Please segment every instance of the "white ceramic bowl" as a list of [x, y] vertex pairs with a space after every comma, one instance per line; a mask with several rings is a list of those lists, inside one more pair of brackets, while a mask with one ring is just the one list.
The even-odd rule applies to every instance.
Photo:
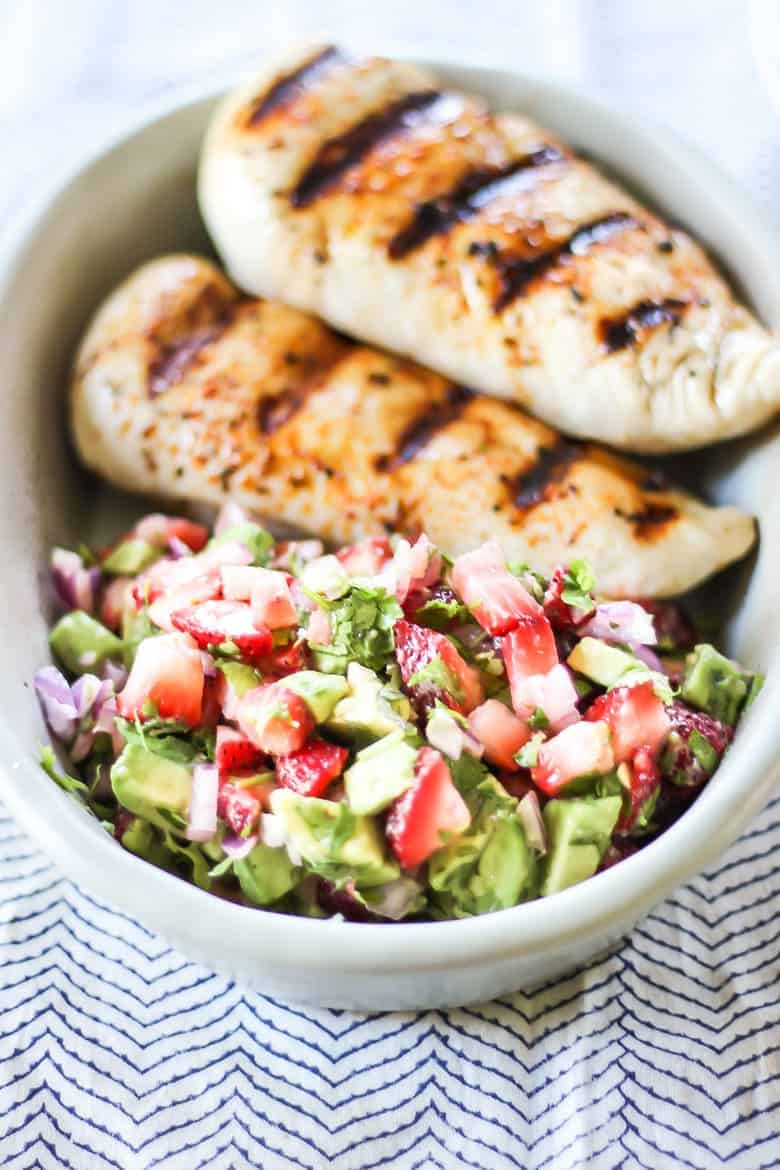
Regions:
[[[764, 537], [752, 574], [738, 572], [718, 586], [720, 604], [731, 613], [726, 644], [749, 665], [769, 671], [768, 684], [720, 771], [690, 811], [660, 839], [616, 868], [562, 894], [493, 915], [446, 923], [372, 926], [286, 917], [222, 902], [144, 863], [122, 849], [38, 769], [35, 756], [46, 735], [29, 680], [47, 656], [46, 560], [50, 544], [81, 539], [110, 522], [114, 532], [144, 501], [121, 499], [81, 473], [68, 447], [64, 421], [65, 375], [78, 335], [98, 301], [138, 263], [167, 250], [208, 247], [195, 204], [195, 168], [200, 139], [214, 99], [204, 97], [149, 119], [76, 172], [16, 234], [0, 297], [0, 345], [3, 385], [0, 395], [0, 432], [4, 440], [0, 471], [2, 573], [0, 731], [2, 796], [19, 821], [70, 878], [158, 932], [187, 954], [261, 991], [313, 1004], [365, 1009], [442, 1007], [492, 997], [570, 968], [615, 942], [654, 904], [716, 857], [743, 830], [772, 794], [780, 745], [780, 671], [776, 666], [780, 621], [776, 582], [780, 573], [780, 493], [771, 479], [780, 451], [770, 434], [683, 461], [682, 473], [716, 498], [741, 504], [759, 515]], [[575, 92], [495, 71], [439, 67], [442, 74], [505, 105], [526, 110], [611, 167], [653, 202], [698, 234], [721, 258], [764, 320], [780, 326], [780, 248], [754, 207], [734, 185], [676, 138], [643, 129]]]

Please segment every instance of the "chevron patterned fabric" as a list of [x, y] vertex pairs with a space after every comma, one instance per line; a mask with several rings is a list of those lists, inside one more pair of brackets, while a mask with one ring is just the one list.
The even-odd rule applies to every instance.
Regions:
[[371, 1015], [305, 1010], [251, 994], [181, 957], [152, 933], [65, 882], [6, 815], [0, 816], [0, 1163], [5, 1170], [327, 1170], [568, 1170], [578, 1167], [642, 1170], [759, 1170], [780, 1165], [780, 1003], [777, 992], [780, 921], [776, 883], [780, 868], [780, 799], [714, 870], [678, 893], [642, 924], [619, 952], [566, 979], [498, 1002], [447, 1012]]

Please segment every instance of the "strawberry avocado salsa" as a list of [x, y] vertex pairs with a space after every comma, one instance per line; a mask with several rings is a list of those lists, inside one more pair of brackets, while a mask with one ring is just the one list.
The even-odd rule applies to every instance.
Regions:
[[214, 535], [190, 520], [150, 514], [113, 547], [97, 555], [56, 549], [52, 557], [53, 586], [63, 611], [49, 638], [57, 665], [40, 669], [34, 683], [61, 760], [44, 748], [43, 765], [58, 783], [81, 798], [126, 849], [221, 896], [283, 912], [373, 921], [467, 916], [498, 910], [565, 889], [636, 851], [677, 818], [715, 771], [761, 681], [696, 637], [681, 611], [673, 605], [599, 600], [588, 564], [576, 560], [544, 579], [524, 565], [510, 564], [492, 541], [450, 562], [427, 539], [373, 538], [326, 555], [319, 541], [278, 542], [230, 503], [217, 520]]

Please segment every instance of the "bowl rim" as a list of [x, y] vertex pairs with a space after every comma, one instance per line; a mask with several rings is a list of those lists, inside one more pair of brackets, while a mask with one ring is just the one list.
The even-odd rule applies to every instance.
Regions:
[[[97, 835], [93, 819], [67, 795], [52, 788], [62, 811], [55, 824], [29, 797], [37, 781], [45, 779], [12, 728], [0, 717], [0, 748], [6, 761], [2, 798], [18, 821], [68, 877], [164, 936], [170, 933], [171, 912], [175, 906], [181, 923], [197, 924], [197, 950], [238, 956], [244, 961], [269, 955], [274, 964], [356, 974], [432, 971], [479, 966], [487, 960], [518, 959], [574, 947], [590, 934], [619, 933], [621, 923], [635, 919], [713, 860], [736, 839], [771, 796], [779, 766], [780, 728], [773, 712], [772, 693], [780, 687], [770, 682], [750, 713], [739, 739], [750, 733], [751, 750], [729, 752], [719, 772], [719, 781], [658, 839], [620, 864], [556, 895], [483, 916], [437, 922], [366, 924], [285, 915], [230, 903], [154, 867], [122, 849], [107, 834]], [[180, 86], [142, 104], [76, 159], [58, 168], [39, 196], [9, 222], [0, 239], [0, 299], [6, 295], [24, 259], [71, 186], [92, 168], [157, 123], [216, 97], [238, 81], [234, 70], [192, 85]], [[490, 75], [511, 84], [530, 87], [544, 98], [577, 99], [593, 118], [646, 139], [655, 134], [655, 147], [687, 175], [698, 191], [711, 187], [713, 197], [728, 205], [728, 214], [765, 249], [780, 257], [776, 236], [763, 212], [732, 178], [672, 131], [610, 107], [580, 87], [490, 66], [439, 62], [430, 67], [463, 75]]]

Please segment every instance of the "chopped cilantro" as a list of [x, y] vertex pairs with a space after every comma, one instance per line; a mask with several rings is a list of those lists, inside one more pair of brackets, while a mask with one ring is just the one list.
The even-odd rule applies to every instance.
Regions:
[[212, 879], [221, 877], [232, 871], [234, 860], [231, 856], [226, 856], [208, 871], [208, 877]]
[[529, 720], [529, 726], [535, 731], [545, 731], [549, 729], [550, 725], [549, 719], [541, 707], [537, 707], [534, 711]]
[[213, 757], [213, 734], [206, 731], [197, 732], [188, 739], [181, 738], [181, 733], [189, 733], [190, 729], [184, 724], [177, 721], [154, 718], [144, 722], [137, 719], [133, 722], [116, 716], [116, 725], [127, 743], [135, 744], [169, 761], [185, 764], [190, 763], [200, 755]]
[[561, 597], [564, 603], [574, 608], [588, 612], [593, 608], [594, 604], [592, 593], [596, 583], [593, 571], [589, 563], [582, 559], [572, 561], [565, 575]]
[[689, 748], [707, 776], [712, 775], [716, 768], [719, 760], [719, 754], [710, 741], [694, 727], [689, 739]]
[[88, 787], [82, 780], [60, 772], [53, 749], [49, 746], [41, 747], [39, 763], [42, 768], [57, 785], [71, 795], [88, 796]]
[[459, 703], [463, 702], [464, 696], [463, 689], [455, 673], [449, 668], [441, 657], [436, 655], [428, 663], [410, 677], [407, 684], [410, 689], [418, 687], [425, 689], [434, 688], [438, 691], [443, 691], [450, 695]]
[[394, 649], [393, 628], [396, 621], [403, 617], [403, 611], [395, 598], [384, 589], [352, 583], [346, 594], [334, 602], [317, 595], [315, 601], [328, 611], [333, 641], [321, 651], [333, 665], [343, 661], [344, 671], [351, 660], [373, 670], [380, 671], [392, 657]]
[[538, 753], [540, 748], [544, 742], [545, 737], [542, 731], [536, 731], [529, 741], [518, 750], [514, 756], [515, 761], [522, 767], [529, 768], [536, 767], [538, 760]]
[[431, 597], [414, 613], [414, 621], [419, 624], [438, 631], [444, 630], [451, 622], [467, 622], [472, 620], [470, 611], [454, 594], [452, 598], [442, 597]]

